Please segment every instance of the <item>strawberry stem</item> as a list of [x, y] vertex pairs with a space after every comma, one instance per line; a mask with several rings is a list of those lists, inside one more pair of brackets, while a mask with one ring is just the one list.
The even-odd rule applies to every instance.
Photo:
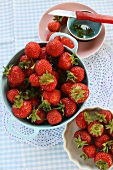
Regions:
[[97, 112], [95, 112], [96, 116], [95, 115], [95, 120], [99, 120], [97, 121], [102, 122], [107, 123], [107, 122], [106, 118], [104, 114], [100, 114]]
[[111, 145], [113, 144], [113, 140], [111, 140], [103, 144], [103, 146], [102, 151], [108, 153], [109, 149], [111, 149]]
[[44, 111], [47, 112], [49, 112], [51, 109], [50, 103], [46, 100], [43, 100], [43, 96], [41, 99], [42, 103], [37, 107], [40, 108]]
[[89, 159], [87, 155], [87, 154], [84, 153], [80, 155], [81, 158], [84, 157], [84, 161], [85, 160]]
[[68, 70], [66, 71], [67, 73], [67, 80], [71, 80], [72, 82], [76, 83], [76, 81], [77, 77], [70, 71]]
[[110, 122], [109, 120], [109, 124], [106, 125], [106, 129], [109, 129], [110, 130], [110, 134], [112, 134], [113, 130], [113, 118]]
[[7, 77], [8, 76], [13, 65], [12, 63], [11, 65], [7, 66], [9, 67], [4, 67], [3, 65], [4, 70], [3, 74]]
[[103, 125], [101, 124], [96, 124], [92, 125], [90, 132], [90, 134], [95, 135], [97, 137], [99, 137], [97, 136], [101, 134], [101, 130], [103, 127]]
[[80, 148], [84, 146], [85, 145], [89, 145], [85, 142], [87, 141], [83, 141], [80, 136], [79, 134], [78, 138], [74, 138], [74, 142], [77, 144], [77, 148]]
[[100, 160], [96, 162], [96, 166], [101, 170], [107, 170], [108, 168], [108, 163], [104, 161], [101, 159]]
[[48, 73], [48, 71], [46, 71], [46, 73], [41, 76], [39, 76], [39, 80], [40, 78], [39, 82], [43, 84], [48, 84], [54, 82], [54, 76], [52, 74]]
[[85, 97], [84, 96], [85, 90], [82, 90], [80, 86], [78, 86], [74, 87], [71, 91], [71, 97], [76, 100], [76, 102], [81, 99]]
[[39, 116], [37, 115], [38, 109], [34, 110], [36, 109], [34, 107], [30, 115], [29, 114], [29, 118], [28, 116], [27, 119], [31, 119], [31, 121], [32, 123], [36, 121], [37, 120], [41, 120]]

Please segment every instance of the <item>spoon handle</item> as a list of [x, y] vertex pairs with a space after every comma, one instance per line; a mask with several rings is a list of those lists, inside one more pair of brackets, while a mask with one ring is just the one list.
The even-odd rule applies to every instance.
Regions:
[[113, 16], [101, 15], [101, 14], [86, 12], [80, 11], [76, 11], [76, 13], [77, 19], [82, 20], [91, 20], [89, 21], [104, 23], [113, 24]]

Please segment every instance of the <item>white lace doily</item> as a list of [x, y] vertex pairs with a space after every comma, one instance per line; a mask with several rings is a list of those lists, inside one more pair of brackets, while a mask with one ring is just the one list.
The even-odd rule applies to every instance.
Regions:
[[[93, 106], [97, 105], [102, 107], [112, 109], [113, 111], [113, 49], [107, 44], [105, 42], [98, 52], [88, 58], [84, 59], [83, 60], [88, 70], [90, 83], [89, 86], [90, 91], [90, 95], [87, 101], [84, 106], [84, 107]], [[11, 133], [8, 128], [7, 123], [10, 116], [10, 115], [5, 109], [5, 107], [2, 107], [2, 112], [3, 114], [2, 119], [3, 127], [8, 136], [17, 141], [23, 142], [31, 145], [37, 147], [44, 148], [56, 145], [57, 144], [60, 142], [62, 142], [62, 133], [64, 129], [64, 125], [62, 128], [57, 128], [50, 130], [40, 130], [36, 137], [32, 139], [28, 140], [23, 139], [22, 137], [18, 137]], [[26, 126], [21, 125], [17, 122], [13, 122], [13, 128], [19, 129], [18, 130], [18, 132], [24, 134], [29, 134], [33, 133], [33, 130], [25, 127]]]

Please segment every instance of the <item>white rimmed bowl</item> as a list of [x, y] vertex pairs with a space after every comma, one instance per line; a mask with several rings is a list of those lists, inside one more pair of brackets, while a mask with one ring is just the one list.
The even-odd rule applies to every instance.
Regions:
[[[64, 149], [68, 155], [69, 159], [81, 169], [79, 170], [97, 170], [99, 169], [95, 166], [94, 161], [93, 159], [89, 159], [84, 161], [84, 159], [79, 156], [83, 153], [81, 148], [77, 148], [77, 146], [75, 142], [74, 141], [74, 134], [77, 130], [81, 129], [76, 125], [75, 119], [74, 118], [71, 122], [67, 123], [67, 124], [64, 131], [62, 135], [64, 144], [63, 145]], [[112, 112], [110, 113], [113, 113], [113, 111], [111, 111], [111, 110], [107, 108], [103, 108], [98, 106], [93, 106], [95, 107], [91, 107], [85, 108], [79, 112], [79, 113], [83, 111], [90, 111], [90, 114], [92, 114], [96, 111], [98, 111], [102, 109], [108, 110]], [[113, 164], [109, 169], [113, 168]]]

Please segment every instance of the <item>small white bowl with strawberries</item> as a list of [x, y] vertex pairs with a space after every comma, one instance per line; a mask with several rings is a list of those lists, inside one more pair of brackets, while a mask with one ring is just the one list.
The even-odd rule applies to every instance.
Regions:
[[63, 133], [64, 146], [64, 150], [66, 151], [68, 155], [70, 160], [76, 164], [81, 170], [92, 170], [90, 169], [96, 170], [100, 169], [101, 170], [107, 170], [112, 168], [113, 166], [113, 116], [113, 112], [109, 109], [95, 106], [95, 107], [84, 108], [84, 109], [80, 111], [78, 115], [72, 121], [67, 124]]
[[[9, 61], [7, 65], [4, 69], [2, 77], [2, 85], [1, 83], [2, 91], [2, 95], [4, 103], [7, 109], [11, 116], [8, 122], [9, 129], [19, 136], [22, 134], [17, 134], [13, 129], [12, 123], [15, 119], [20, 123], [29, 128], [33, 128], [34, 134], [30, 136], [23, 135], [21, 136], [28, 139], [37, 135], [39, 130], [44, 129], [53, 129], [64, 125], [76, 117], [77, 114], [80, 110], [87, 99], [89, 95], [88, 80], [88, 74], [86, 68], [84, 64], [77, 54], [78, 44], [76, 40], [70, 36], [63, 33], [55, 33], [55, 35], [53, 34], [48, 42], [39, 43], [35, 42], [28, 42], [25, 47], [25, 48], [20, 51]], [[67, 47], [60, 41], [55, 38], [60, 36], [60, 38], [65, 36], [73, 42], [74, 46], [73, 48]]]

